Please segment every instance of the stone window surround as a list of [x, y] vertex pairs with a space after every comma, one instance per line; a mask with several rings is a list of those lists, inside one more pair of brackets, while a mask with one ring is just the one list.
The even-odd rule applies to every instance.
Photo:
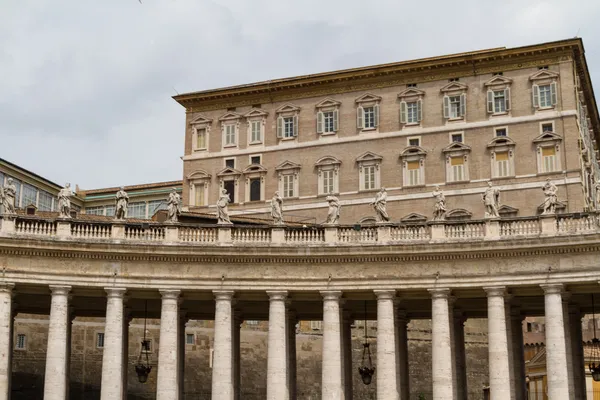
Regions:
[[[359, 192], [367, 192], [379, 190], [381, 187], [380, 170], [381, 170], [380, 166], [382, 162], [383, 157], [371, 152], [365, 152], [355, 159], [358, 165], [359, 175]], [[364, 167], [368, 166], [375, 166], [375, 187], [371, 189], [364, 189], [365, 185]]]
[[251, 164], [242, 171], [243, 176], [244, 174], [245, 190], [245, 202], [250, 202], [250, 183], [252, 179], [260, 178], [261, 186], [261, 190], [260, 197], [259, 201], [265, 201], [265, 177], [268, 171], [265, 167], [259, 164]]
[[[492, 179], [503, 179], [515, 177], [514, 150], [516, 144], [509, 136], [500, 136], [499, 137], [495, 137], [486, 145], [490, 152], [491, 174]], [[509, 171], [507, 176], [499, 176], [499, 170], [498, 172], [495, 158], [497, 153], [507, 153], [508, 157], [508, 167]]]
[[234, 168], [225, 168], [216, 175], [219, 179], [219, 188], [222, 189], [224, 188], [224, 183], [227, 181], [234, 181], [234, 200], [236, 201], [231, 203], [239, 203], [239, 179], [242, 174], [242, 172]]
[[[400, 153], [400, 159], [402, 163], [403, 177], [403, 187], [418, 187], [425, 186], [424, 162], [427, 154], [426, 150], [419, 146], [408, 146]], [[411, 185], [409, 177], [408, 163], [416, 161], [419, 162], [419, 183], [416, 185]]]
[[[442, 151], [444, 153], [446, 160], [446, 183], [448, 184], [470, 182], [469, 169], [469, 156], [471, 151], [471, 147], [463, 143], [455, 142], [445, 147]], [[463, 168], [463, 180], [454, 180], [451, 163], [451, 158], [460, 157], [458, 156], [462, 156], [464, 161]]]
[[[218, 118], [221, 126], [222, 140], [222, 149], [239, 148], [239, 130], [241, 122], [242, 115], [234, 112], [229, 112]], [[234, 125], [235, 144], [225, 145], [226, 126]]]
[[417, 146], [421, 147], [421, 136], [409, 136], [408, 138], [407, 136], [406, 147], [411, 146], [410, 141], [413, 140], [417, 139], [419, 143], [418, 144]]
[[[357, 105], [357, 129], [361, 132], [370, 132], [377, 131], [379, 126], [380, 105], [382, 97], [370, 93], [366, 93], [354, 100]], [[364, 114], [363, 112], [364, 108], [369, 108], [372, 107], [375, 109], [375, 127], [364, 128]]]
[[[300, 107], [295, 106], [291, 104], [287, 103], [280, 107], [275, 111], [276, 115], [276, 127], [277, 137], [279, 141], [297, 140], [299, 129], [299, 119]], [[294, 133], [292, 137], [284, 137], [284, 133], [282, 129], [280, 132], [280, 124], [283, 124], [283, 118], [293, 117], [294, 121]]]
[[449, 97], [461, 96], [461, 100], [464, 104], [464, 109], [462, 113], [459, 117], [454, 118], [450, 118], [450, 116], [444, 112], [442, 114], [447, 124], [458, 121], [466, 122], [467, 110], [467, 96], [468, 86], [462, 82], [456, 81], [451, 81], [440, 89], [440, 91], [443, 95], [442, 100], [442, 111], [444, 111], [446, 101], [449, 101]]
[[331, 194], [339, 194], [339, 172], [341, 164], [340, 160], [332, 156], [326, 156], [319, 159], [315, 164], [315, 168], [317, 168], [318, 180], [318, 196], [326, 196], [330, 194], [323, 191], [323, 176], [322, 172], [332, 170], [334, 171], [333, 185], [334, 189]]
[[[546, 69], [542, 69], [531, 75], [529, 79], [532, 83], [532, 104], [533, 108], [537, 111], [551, 110], [556, 108], [558, 101], [558, 82], [559, 74], [552, 71]], [[536, 88], [543, 85], [549, 85], [554, 86], [554, 91], [555, 95], [550, 106], [542, 107], [539, 106], [539, 98], [537, 105], [535, 100], [536, 94]]]
[[[299, 173], [302, 165], [286, 160], [275, 168], [278, 178], [278, 189], [282, 197], [288, 199], [295, 199], [299, 198]], [[283, 184], [283, 175], [293, 175], [293, 184], [294, 196], [290, 197], [285, 197], [284, 189]]]
[[[190, 123], [192, 131], [192, 152], [208, 151], [209, 147], [210, 130], [212, 125], [213, 120], [209, 118], [203, 116], [199, 116]], [[206, 137], [205, 140], [205, 148], [197, 148], [197, 131], [204, 128]]]
[[[265, 133], [266, 119], [269, 113], [261, 109], [254, 108], [243, 115], [247, 122], [247, 142], [248, 146], [264, 145], [265, 137]], [[260, 136], [261, 136], [259, 141], [252, 141], [252, 123], [259, 120], [260, 124]]]
[[196, 204], [196, 189], [199, 184], [204, 184], [204, 206], [208, 206], [209, 198], [209, 189], [212, 176], [204, 170], [196, 170], [188, 175], [187, 179], [189, 183], [189, 204], [192, 206], [199, 207], [201, 206]]
[[251, 165], [252, 165], [252, 158], [257, 157], [259, 157], [261, 162], [257, 163], [262, 165], [262, 153], [258, 153], [256, 154], [249, 154], [248, 157], [248, 164]]
[[[337, 134], [339, 127], [339, 109], [341, 102], [335, 100], [330, 98], [326, 98], [318, 103], [315, 107], [317, 111], [316, 118], [316, 133], [322, 136], [333, 135]], [[333, 112], [334, 117], [334, 130], [331, 132], [325, 132], [325, 126], [324, 113], [326, 112]]]
[[[509, 135], [509, 127], [507, 126], [497, 126], [493, 128], [493, 138], [500, 137], [508, 137]], [[506, 133], [506, 135], [504, 136], [497, 136], [497, 131], [504, 129]]]
[[[407, 127], [412, 126], [419, 126], [423, 119], [423, 100], [425, 93], [424, 91], [416, 88], [410, 87], [398, 94], [398, 98], [400, 102], [400, 113], [399, 118], [400, 124]], [[417, 104], [418, 113], [417, 122], [407, 122], [408, 117], [407, 110], [407, 104], [412, 102], [416, 102]]]
[[[486, 96], [487, 112], [490, 117], [511, 115], [511, 104], [512, 106], [511, 91], [512, 79], [506, 77], [502, 75], [494, 75], [491, 79], [484, 84], [487, 90]], [[501, 112], [496, 112], [493, 103], [493, 92], [501, 91], [504, 90], [505, 100], [505, 111]], [[490, 95], [492, 102], [492, 107], [490, 110]]]
[[[561, 158], [560, 145], [562, 141], [562, 137], [554, 132], [545, 132], [538, 136], [533, 141], [536, 147], [537, 169], [538, 175], [545, 174], [552, 174], [560, 172], [562, 167], [561, 164]], [[554, 146], [555, 152], [555, 167], [554, 171], [544, 171], [543, 160], [542, 152], [544, 148], [550, 148]]]
[[[450, 144], [455, 143], [464, 143], [465, 141], [465, 135], [464, 131], [450, 131], [448, 134]], [[454, 142], [453, 140], [453, 136], [455, 135], [459, 135], [460, 134], [462, 138], [461, 142]]]
[[[26, 333], [22, 331], [18, 331], [14, 330], [16, 331], [14, 337], [14, 347], [13, 345], [14, 350], [19, 351], [26, 351], [28, 346], [28, 338]], [[24, 346], [22, 347], [18, 347], [18, 339], [19, 335], [23, 335], [25, 339], [24, 342]]]

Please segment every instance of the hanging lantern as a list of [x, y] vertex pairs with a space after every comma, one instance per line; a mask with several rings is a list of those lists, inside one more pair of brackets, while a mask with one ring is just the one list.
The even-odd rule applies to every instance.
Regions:
[[588, 367], [594, 381], [600, 381], [600, 341], [596, 335], [596, 329], [595, 312], [594, 297], [592, 293], [593, 328], [594, 336], [592, 340], [591, 348], [590, 361]]
[[[139, 357], [137, 362], [135, 366], [135, 370], [138, 377], [138, 381], [141, 383], [146, 383], [152, 368], [149, 364], [149, 354], [151, 350], [150, 345], [150, 340], [146, 339], [147, 312], [147, 299], [145, 304], [144, 327], [144, 337], [141, 343], [141, 348]], [[145, 364], [143, 361], [143, 357], [145, 354]]]
[[[364, 337], [363, 350], [362, 361], [360, 366], [358, 370], [362, 380], [365, 385], [369, 385], [375, 372], [375, 368], [373, 367], [370, 349], [370, 344], [368, 343], [367, 328], [367, 324], [366, 315], [367, 317], [366, 308], [366, 300], [365, 303]], [[369, 360], [367, 365], [365, 361], [366, 357]]]

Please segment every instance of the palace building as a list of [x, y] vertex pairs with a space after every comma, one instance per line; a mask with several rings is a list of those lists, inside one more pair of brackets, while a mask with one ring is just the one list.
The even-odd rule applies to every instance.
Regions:
[[[600, 363], [600, 342], [594, 341], [596, 299], [600, 299], [600, 177], [598, 143], [600, 121], [581, 39], [572, 39], [511, 49], [500, 48], [302, 76], [177, 95], [173, 98], [185, 108], [186, 122], [182, 180], [127, 187], [129, 219], [114, 219], [115, 188], [75, 191], [69, 216], [59, 217], [56, 197], [62, 186], [0, 159], [0, 183], [6, 188], [10, 177], [17, 193], [15, 214], [0, 209], [0, 385], [0, 399], [315, 400], [482, 400], [592, 400], [600, 370], [589, 370], [587, 363]], [[182, 211], [177, 222], [165, 221], [166, 198], [173, 188], [182, 195]], [[215, 217], [221, 189], [228, 194], [232, 225]], [[375, 220], [374, 197], [386, 188], [388, 221]], [[283, 199], [283, 225], [271, 221], [271, 198], [276, 191]], [[339, 223], [325, 223], [333, 195], [341, 206]]]

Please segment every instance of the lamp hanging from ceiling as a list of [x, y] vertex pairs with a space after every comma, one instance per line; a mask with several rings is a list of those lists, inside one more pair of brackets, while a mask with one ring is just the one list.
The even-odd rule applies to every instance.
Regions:
[[596, 333], [595, 307], [594, 300], [594, 296], [592, 293], [592, 310], [593, 328], [594, 336], [592, 340], [590, 356], [588, 367], [594, 381], [600, 381], [600, 340], [597, 338]]
[[[363, 352], [361, 365], [358, 369], [360, 375], [362, 380], [365, 385], [369, 385], [375, 372], [375, 368], [373, 367], [370, 349], [370, 345], [368, 341], [367, 326], [367, 317], [366, 302], [365, 300], [364, 309], [364, 335]], [[365, 363], [366, 356], [368, 360], [368, 364]]]
[[[137, 362], [135, 366], [135, 370], [138, 377], [138, 381], [141, 383], [146, 383], [149, 375], [153, 367], [149, 365], [149, 354], [151, 350], [150, 345], [150, 340], [146, 339], [147, 313], [147, 299], [145, 303], [144, 326], [144, 334], [143, 339], [141, 343], [141, 348], [139, 357]], [[145, 354], [145, 363], [142, 361]]]

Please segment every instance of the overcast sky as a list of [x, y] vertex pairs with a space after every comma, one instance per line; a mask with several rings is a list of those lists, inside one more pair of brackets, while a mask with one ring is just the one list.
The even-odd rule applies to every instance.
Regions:
[[181, 179], [185, 110], [170, 97], [175, 94], [283, 77], [502, 46], [513, 47], [581, 36], [583, 40], [596, 93], [600, 93], [600, 2], [593, 0], [418, 1], [396, 0], [357, 1], [353, 0], [141, 0], [107, 0], [93, 1], [71, 0], [3, 0], [0, 9], [0, 156], [62, 185], [66, 182], [88, 189], [102, 187]]

